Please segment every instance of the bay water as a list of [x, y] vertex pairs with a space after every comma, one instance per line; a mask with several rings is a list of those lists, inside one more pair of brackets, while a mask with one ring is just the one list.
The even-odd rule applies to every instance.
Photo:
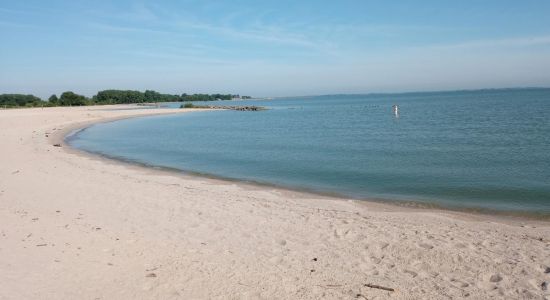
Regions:
[[[357, 199], [373, 199], [456, 208], [531, 213], [550, 215], [550, 89], [498, 89], [493, 90], [393, 94], [341, 95], [284, 98], [265, 100], [220, 101], [194, 104], [219, 105], [247, 105], [266, 106], [268, 110], [256, 112], [230, 111], [200, 111], [184, 114], [134, 118], [92, 125], [67, 139], [71, 145], [82, 150], [137, 163], [218, 177], [340, 195]], [[399, 105], [399, 115], [392, 111], [392, 105]], [[179, 107], [180, 103], [170, 104]]]

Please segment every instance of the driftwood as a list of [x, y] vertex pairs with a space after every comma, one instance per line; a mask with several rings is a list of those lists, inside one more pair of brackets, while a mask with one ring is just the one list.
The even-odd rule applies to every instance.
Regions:
[[386, 287], [378, 285], [372, 284], [365, 284], [366, 287], [378, 289], [389, 291], [396, 291], [392, 288]]

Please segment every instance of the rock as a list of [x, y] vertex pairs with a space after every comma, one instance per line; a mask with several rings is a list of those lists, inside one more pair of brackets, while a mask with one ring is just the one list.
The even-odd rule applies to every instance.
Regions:
[[200, 106], [196, 105], [185, 107], [185, 105], [181, 107], [184, 108], [199, 108], [218, 109], [232, 110], [241, 111], [260, 111], [265, 110], [268, 108], [257, 106], [208, 106]]
[[543, 291], [549, 290], [548, 289], [548, 282], [544, 281], [543, 283], [542, 281], [541, 288]]
[[52, 146], [57, 147], [62, 147], [61, 144], [55, 144]]
[[550, 267], [546, 267], [544, 271], [545, 274], [549, 274], [550, 272]]
[[154, 273], [150, 273], [145, 276], [149, 278], [154, 278], [158, 276]]

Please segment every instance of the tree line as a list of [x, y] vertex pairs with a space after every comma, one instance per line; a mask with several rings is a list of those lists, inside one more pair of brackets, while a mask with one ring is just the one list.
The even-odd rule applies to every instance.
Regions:
[[13, 94], [0, 94], [0, 107], [39, 107], [62, 106], [78, 106], [93, 105], [116, 104], [145, 103], [164, 102], [206, 101], [225, 100], [230, 100], [235, 98], [246, 99], [250, 99], [250, 96], [244, 96], [228, 94], [185, 94], [178, 95], [164, 94], [151, 90], [147, 90], [144, 92], [129, 90], [104, 90], [99, 92], [90, 98], [75, 93], [71, 91], [64, 92], [58, 97], [54, 94], [45, 101], [33, 95]]

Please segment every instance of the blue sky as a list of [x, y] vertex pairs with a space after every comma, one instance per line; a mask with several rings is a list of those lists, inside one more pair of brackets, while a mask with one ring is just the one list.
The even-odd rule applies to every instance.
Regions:
[[69, 89], [89, 96], [102, 89], [152, 89], [167, 93], [225, 92], [265, 96], [309, 95], [313, 94], [387, 92], [505, 87], [550, 86], [550, 1], [477, 1], [366, 1], [257, 1], [86, 1], [0, 0], [0, 93], [31, 93], [43, 97]]

